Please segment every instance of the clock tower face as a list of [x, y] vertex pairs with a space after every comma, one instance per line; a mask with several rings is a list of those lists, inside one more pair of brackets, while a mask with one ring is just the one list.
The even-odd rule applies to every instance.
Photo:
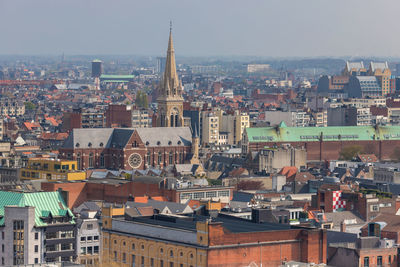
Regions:
[[139, 168], [142, 162], [142, 158], [140, 154], [136, 153], [132, 153], [129, 157], [128, 160], [128, 164], [134, 169], [135, 169]]

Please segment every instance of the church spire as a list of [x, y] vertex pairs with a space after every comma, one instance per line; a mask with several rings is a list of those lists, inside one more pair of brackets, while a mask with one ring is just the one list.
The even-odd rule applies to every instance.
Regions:
[[176, 67], [175, 55], [174, 50], [172, 34], [172, 22], [170, 22], [170, 32], [169, 37], [167, 54], [165, 67], [165, 71], [162, 79], [161, 86], [161, 95], [165, 97], [170, 96], [176, 96], [180, 97], [181, 95], [181, 85], [177, 74]]

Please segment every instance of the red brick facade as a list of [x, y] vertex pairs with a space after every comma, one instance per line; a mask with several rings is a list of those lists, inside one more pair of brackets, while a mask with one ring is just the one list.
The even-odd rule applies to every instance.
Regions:
[[209, 224], [209, 243], [210, 249], [207, 256], [209, 267], [220, 266], [221, 258], [226, 266], [248, 266], [248, 262], [253, 262], [259, 266], [276, 266], [280, 266], [283, 262], [290, 261], [321, 263], [326, 263], [326, 254], [327, 250], [326, 233], [324, 230], [316, 229], [310, 230], [300, 229], [296, 229], [280, 231], [260, 232], [238, 233], [232, 233], [225, 231], [221, 224], [215, 223]]
[[107, 148], [83, 148], [75, 147], [74, 149], [70, 148], [60, 148], [60, 158], [77, 160], [79, 169], [99, 168], [132, 170], [132, 168], [128, 162], [130, 155], [137, 152], [141, 157], [141, 162], [137, 169], [146, 169], [152, 167], [158, 167], [162, 169], [166, 166], [176, 164], [182, 164], [187, 162], [191, 153], [191, 146], [179, 145], [148, 147], [142, 141], [136, 131], [134, 131], [126, 146], [122, 148], [113, 147]]
[[258, 151], [262, 149], [266, 146], [270, 147], [279, 146], [283, 144], [290, 144], [294, 147], [304, 147], [307, 151], [307, 161], [316, 161], [335, 160], [339, 159], [341, 150], [346, 147], [351, 146], [357, 145], [363, 147], [363, 153], [374, 154], [381, 160], [389, 160], [393, 158], [396, 149], [400, 149], [400, 140], [376, 140], [374, 141], [343, 141], [301, 142], [284, 142], [280, 143], [274, 142], [255, 142], [249, 143], [248, 151]]

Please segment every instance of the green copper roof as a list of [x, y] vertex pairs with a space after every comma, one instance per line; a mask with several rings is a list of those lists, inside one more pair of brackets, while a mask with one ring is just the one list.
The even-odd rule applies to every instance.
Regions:
[[130, 81], [126, 80], [102, 80], [102, 82], [109, 83], [127, 83]]
[[74, 223], [74, 217], [72, 213], [65, 203], [60, 193], [56, 191], [57, 192], [44, 192], [24, 193], [12, 192], [0, 191], [0, 214], [2, 217], [0, 220], [0, 226], [4, 224], [4, 206], [17, 206], [21, 207], [30, 206], [35, 207], [35, 225], [38, 227], [48, 225], [41, 218], [50, 216], [64, 216], [68, 213], [72, 217], [71, 223]]
[[115, 79], [121, 80], [128, 79], [134, 79], [135, 76], [133, 75], [112, 75], [102, 74], [100, 77], [100, 79], [104, 79], [108, 80]]
[[378, 127], [368, 126], [348, 126], [338, 127], [334, 126], [330, 127], [287, 127], [282, 123], [277, 127], [247, 128], [246, 132], [249, 142], [296, 142], [315, 141], [319, 141], [322, 135], [322, 140], [327, 141], [349, 141], [353, 140], [357, 141], [386, 140], [400, 140], [400, 126], [382, 126]]

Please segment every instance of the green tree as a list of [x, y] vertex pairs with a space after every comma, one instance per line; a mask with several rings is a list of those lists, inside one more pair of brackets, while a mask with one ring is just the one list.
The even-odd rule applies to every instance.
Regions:
[[148, 106], [147, 94], [144, 92], [140, 90], [139, 90], [136, 95], [136, 98], [135, 103], [137, 107], [145, 108], [149, 107]]
[[36, 109], [36, 105], [29, 101], [24, 103], [25, 107], [26, 110], [31, 111]]
[[357, 154], [362, 153], [363, 149], [363, 147], [359, 145], [353, 145], [351, 146], [347, 146], [342, 149], [340, 153], [340, 159], [345, 160], [350, 160], [354, 158]]

